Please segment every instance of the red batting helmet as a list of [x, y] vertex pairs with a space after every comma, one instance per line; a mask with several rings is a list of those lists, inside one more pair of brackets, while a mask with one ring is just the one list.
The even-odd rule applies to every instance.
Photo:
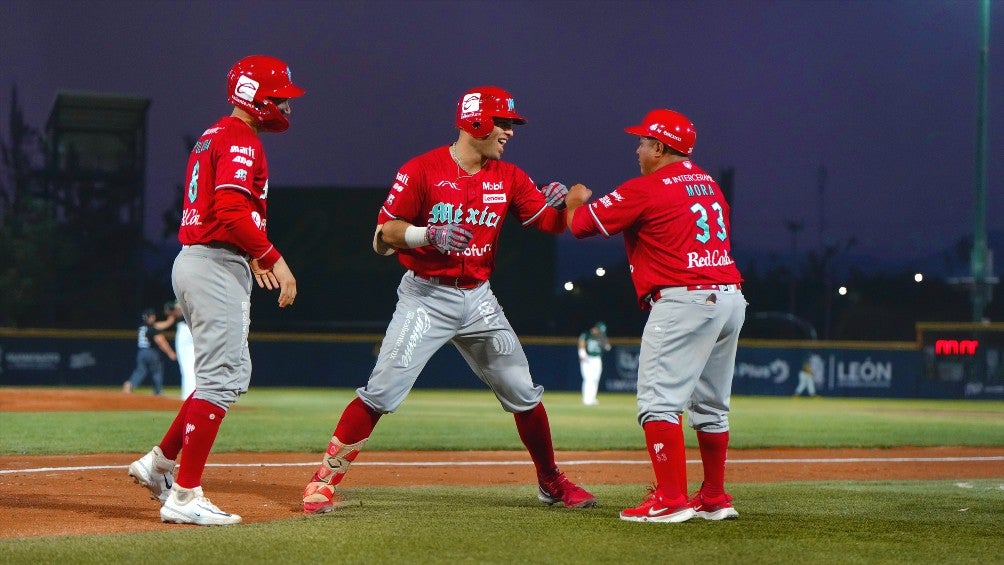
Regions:
[[484, 86], [472, 89], [463, 95], [458, 103], [456, 115], [456, 126], [477, 138], [485, 138], [494, 130], [494, 123], [492, 118], [501, 118], [512, 119], [514, 124], [525, 124], [527, 120], [515, 112], [515, 103], [513, 97], [506, 90], [493, 86]]
[[269, 131], [280, 132], [286, 131], [290, 125], [288, 119], [271, 98], [292, 98], [301, 96], [306, 91], [292, 83], [289, 67], [279, 59], [261, 55], [252, 55], [239, 60], [230, 70], [228, 76], [228, 96], [229, 102], [247, 112], [256, 119], [262, 129]]
[[644, 137], [651, 137], [686, 155], [690, 155], [693, 150], [696, 138], [696, 131], [691, 121], [680, 113], [666, 109], [657, 109], [647, 113], [641, 124], [625, 128], [625, 132]]

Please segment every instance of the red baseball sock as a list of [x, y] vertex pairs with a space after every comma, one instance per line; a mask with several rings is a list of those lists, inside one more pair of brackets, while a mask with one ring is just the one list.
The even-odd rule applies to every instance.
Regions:
[[702, 487], [703, 494], [711, 499], [724, 494], [724, 484], [725, 470], [729, 440], [729, 432], [714, 433], [698, 431], [697, 436], [699, 443], [704, 473], [704, 481]]
[[175, 460], [183, 447], [185, 423], [188, 410], [192, 401], [192, 395], [189, 396], [182, 405], [176, 417], [163, 438], [159, 445], [165, 457], [171, 460]]
[[341, 442], [347, 445], [353, 444], [369, 437], [382, 414], [374, 410], [367, 405], [358, 396], [347, 405], [340, 418], [333, 433]]
[[658, 488], [662, 495], [669, 500], [675, 500], [687, 494], [686, 457], [683, 432], [681, 424], [664, 421], [655, 420], [644, 423], [643, 427], [646, 441]]
[[191, 398], [185, 424], [184, 445], [183, 449], [184, 453], [176, 479], [177, 484], [184, 488], [193, 488], [201, 486], [201, 478], [209, 455], [223, 419], [226, 414], [225, 410], [205, 400]]
[[538, 479], [552, 476], [557, 473], [557, 466], [555, 460], [548, 416], [542, 402], [529, 411], [513, 414], [519, 436], [529, 453], [536, 469]]

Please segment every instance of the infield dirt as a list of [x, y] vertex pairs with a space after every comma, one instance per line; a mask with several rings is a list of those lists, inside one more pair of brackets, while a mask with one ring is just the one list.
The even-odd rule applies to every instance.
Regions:
[[[157, 503], [127, 475], [126, 468], [139, 454], [93, 454], [66, 456], [0, 456], [0, 538], [10, 538], [167, 530], [181, 526], [160, 523]], [[977, 479], [1002, 477], [1001, 464], [1004, 448], [906, 448], [884, 449], [783, 449], [730, 451], [728, 483], [827, 480]], [[455, 452], [373, 451], [362, 454], [341, 486], [351, 496], [352, 488], [376, 486], [477, 486], [526, 485], [527, 498], [535, 499], [536, 485], [534, 469], [524, 451], [473, 451]], [[212, 453], [202, 484], [215, 504], [241, 515], [245, 522], [260, 522], [301, 517], [301, 491], [320, 459], [320, 453]], [[90, 391], [52, 391], [52, 399], [33, 389], [30, 396], [18, 398], [18, 389], [0, 388], [0, 411], [178, 409], [178, 400], [137, 394], [129, 395]], [[557, 452], [558, 463], [572, 480], [586, 487], [602, 484], [639, 484], [639, 497], [653, 478], [645, 451]], [[701, 479], [700, 452], [688, 449], [688, 475], [692, 483]], [[980, 457], [998, 457], [994, 460], [974, 460]], [[472, 473], [471, 463], [480, 463]]]

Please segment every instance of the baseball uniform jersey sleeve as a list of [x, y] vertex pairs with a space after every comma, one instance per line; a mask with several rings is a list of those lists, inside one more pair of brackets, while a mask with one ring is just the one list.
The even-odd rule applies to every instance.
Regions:
[[578, 238], [601, 234], [607, 237], [623, 232], [629, 265], [640, 306], [648, 309], [646, 297], [662, 288], [706, 284], [732, 284], [741, 282], [742, 278], [731, 255], [729, 207], [717, 183], [688, 159], [659, 169], [653, 173], [629, 180], [610, 193], [577, 210], [571, 226], [572, 233]]
[[179, 235], [180, 243], [188, 245], [218, 242], [233, 245], [242, 250], [252, 259], [258, 259], [261, 267], [270, 268], [281, 256], [267, 237], [266, 207], [268, 192], [268, 167], [261, 141], [252, 129], [240, 119], [231, 116], [223, 118], [203, 133], [190, 154], [182, 220]]

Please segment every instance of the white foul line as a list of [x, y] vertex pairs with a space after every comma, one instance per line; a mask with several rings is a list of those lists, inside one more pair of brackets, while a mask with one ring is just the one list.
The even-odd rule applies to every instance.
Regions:
[[[863, 457], [851, 458], [764, 459], [728, 459], [728, 465], [755, 464], [827, 463], [833, 464], [850, 463], [905, 463], [928, 462], [983, 462], [1004, 461], [1004, 456], [988, 456], [986, 457], [924, 457], [910, 458], [906, 457], [872, 458]], [[404, 462], [353, 462], [353, 466], [392, 467], [439, 467], [506, 466], [531, 465], [526, 459], [517, 461], [426, 461]], [[102, 465], [98, 466], [52, 467], [0, 470], [0, 475], [14, 474], [119, 469], [126, 469], [127, 465]], [[303, 463], [208, 463], [206, 467], [290, 467], [317, 466], [317, 461]], [[651, 462], [647, 460], [572, 460], [574, 461], [560, 461], [561, 466], [578, 465], [647, 465]], [[700, 464], [702, 460], [688, 460], [687, 464]]]

